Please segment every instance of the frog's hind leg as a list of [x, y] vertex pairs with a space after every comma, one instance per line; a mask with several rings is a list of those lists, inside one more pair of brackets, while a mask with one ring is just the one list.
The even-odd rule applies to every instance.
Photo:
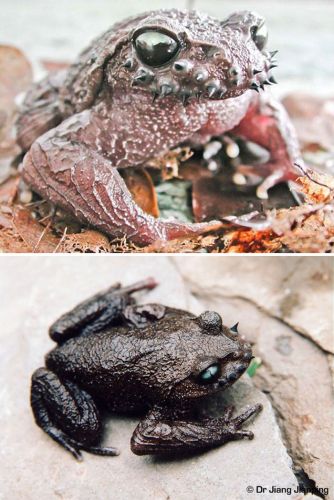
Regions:
[[104, 329], [108, 326], [113, 326], [121, 319], [123, 319], [123, 314], [129, 305], [135, 304], [135, 300], [130, 294], [141, 290], [154, 288], [157, 284], [151, 277], [147, 279], [126, 287], [122, 287], [118, 284], [112, 286], [108, 289], [93, 296], [79, 304], [70, 311], [64, 314], [50, 326], [49, 333], [51, 339], [60, 344], [71, 338], [81, 335], [86, 335], [98, 332]]
[[62, 382], [56, 374], [44, 368], [40, 368], [32, 375], [31, 398], [31, 404], [36, 423], [53, 439], [71, 453], [76, 459], [81, 459], [81, 450], [96, 454], [112, 456], [118, 455], [118, 451], [114, 448], [105, 448], [98, 446], [102, 436], [102, 426], [99, 412], [91, 396], [71, 382]]
[[187, 454], [199, 451], [203, 451], [226, 443], [230, 441], [238, 440], [246, 438], [252, 439], [255, 437], [251, 431], [242, 429], [243, 424], [262, 411], [262, 405], [258, 404], [249, 407], [239, 416], [232, 418], [233, 408], [228, 408], [226, 414], [221, 417], [215, 418], [206, 418], [202, 420], [194, 420], [186, 415], [181, 415], [173, 414], [173, 410], [168, 408], [154, 407], [138, 425], [133, 434], [131, 440], [131, 449], [136, 455], [155, 454], [163, 455], [183, 452]]
[[149, 244], [159, 240], [164, 241], [180, 237], [188, 237], [200, 234], [223, 227], [222, 223], [215, 221], [204, 223], [191, 224], [175, 221], [165, 221], [145, 213], [135, 202], [124, 181], [116, 168], [112, 166], [108, 159], [97, 152], [80, 143], [69, 141], [56, 135], [57, 128], [53, 130], [54, 136], [49, 133], [36, 141], [26, 155], [23, 162], [23, 178], [40, 194], [54, 203], [73, 213], [80, 219], [115, 237], [126, 237], [133, 242], [142, 245]]

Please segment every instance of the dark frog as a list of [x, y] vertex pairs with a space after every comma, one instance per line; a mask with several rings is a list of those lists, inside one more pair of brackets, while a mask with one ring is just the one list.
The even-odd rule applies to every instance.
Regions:
[[294, 179], [301, 173], [293, 166], [297, 162], [302, 163], [294, 131], [282, 106], [262, 89], [276, 82], [272, 72], [276, 65], [275, 53], [267, 50], [267, 27], [262, 16], [246, 11], [238, 12], [222, 21], [201, 13], [166, 9], [142, 14], [118, 23], [92, 43], [67, 71], [50, 76], [34, 86], [27, 96], [17, 123], [18, 142], [26, 153], [23, 162], [23, 178], [38, 193], [58, 206], [65, 208], [81, 219], [114, 236], [126, 236], [136, 243], [142, 244], [200, 233], [222, 226], [216, 221], [194, 224], [156, 218], [143, 212], [133, 199], [119, 172], [126, 167], [144, 167], [150, 159], [160, 157], [179, 144], [205, 144], [213, 136], [219, 136], [230, 131], [269, 150], [270, 158], [267, 163], [256, 167], [257, 174], [264, 179], [257, 189], [258, 196], [265, 199], [269, 188], [280, 182]]
[[252, 356], [250, 345], [241, 340], [235, 327], [229, 328], [223, 325], [221, 317], [216, 312], [206, 311], [197, 317], [189, 312], [157, 304], [137, 305], [131, 295], [134, 291], [153, 288], [157, 283], [149, 279], [124, 288], [116, 285], [82, 303], [56, 321], [50, 328], [50, 336], [59, 345], [46, 355], [46, 368], [40, 368], [32, 375], [31, 403], [36, 422], [45, 432], [77, 458], [81, 457], [80, 450], [102, 455], [117, 455], [117, 449], [101, 446], [102, 432], [102, 411], [124, 414], [145, 414], [131, 438], [131, 449], [136, 454], [177, 454], [197, 452], [221, 445], [229, 441], [253, 437], [253, 433], [242, 428], [243, 424], [262, 409], [261, 405], [249, 406], [240, 416], [232, 417], [233, 408], [227, 408], [224, 415], [216, 418], [199, 415], [195, 408], [199, 400], [230, 386], [246, 371]]

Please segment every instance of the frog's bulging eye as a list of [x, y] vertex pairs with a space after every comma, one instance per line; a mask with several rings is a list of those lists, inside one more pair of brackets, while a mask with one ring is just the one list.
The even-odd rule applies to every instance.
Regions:
[[135, 37], [133, 42], [138, 56], [143, 63], [153, 67], [158, 67], [165, 64], [175, 57], [179, 50], [180, 46], [178, 41], [171, 36], [163, 32], [154, 30], [149, 30], [142, 32]]
[[220, 373], [220, 367], [218, 363], [216, 363], [211, 365], [200, 373], [198, 377], [198, 382], [201, 384], [209, 384], [214, 382], [219, 379]]
[[261, 51], [264, 49], [267, 43], [268, 39], [268, 30], [265, 22], [264, 21], [261, 25], [257, 26], [253, 26], [251, 29], [251, 35], [254, 42], [258, 49]]

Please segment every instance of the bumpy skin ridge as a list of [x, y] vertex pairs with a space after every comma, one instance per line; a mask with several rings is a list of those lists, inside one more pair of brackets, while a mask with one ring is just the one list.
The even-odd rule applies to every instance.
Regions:
[[137, 306], [131, 295], [135, 291], [152, 288], [157, 284], [150, 278], [126, 288], [117, 285], [90, 298], [59, 318], [50, 328], [50, 337], [59, 344], [46, 355], [46, 366], [35, 371], [32, 377], [31, 404], [36, 422], [47, 434], [77, 458], [81, 458], [80, 449], [97, 454], [113, 456], [119, 452], [114, 448], [101, 447], [102, 427], [101, 410], [130, 414], [146, 414], [134, 431], [131, 441], [131, 450], [137, 454], [189, 453], [220, 445], [232, 440], [254, 437], [251, 432], [242, 429], [242, 425], [261, 410], [260, 404], [247, 408], [240, 416], [232, 418], [232, 407], [220, 418], [201, 417], [196, 411], [196, 403], [207, 396], [229, 387], [245, 372], [251, 359], [251, 348], [239, 336], [235, 328], [230, 329], [223, 325], [221, 317], [216, 312], [208, 311], [197, 317], [188, 312], [155, 304]]
[[[134, 202], [118, 170], [123, 168], [144, 166], [150, 158], [161, 155], [181, 143], [207, 140], [231, 130], [244, 138], [254, 140], [270, 150], [271, 161], [257, 170], [266, 178], [258, 190], [259, 197], [266, 197], [268, 189], [278, 182], [295, 178], [297, 174], [293, 167], [294, 162], [301, 163], [298, 146], [293, 129], [280, 105], [268, 96], [258, 96], [256, 92], [275, 81], [271, 70], [276, 66], [273, 53], [267, 52], [257, 34], [263, 29], [264, 20], [256, 14], [245, 11], [234, 14], [222, 22], [202, 13], [166, 9], [147, 13], [127, 20], [116, 25], [92, 43], [66, 73], [46, 79], [29, 93], [18, 121], [18, 141], [27, 152], [23, 162], [23, 177], [37, 192], [57, 205], [69, 210], [79, 218], [114, 236], [125, 235], [136, 243], [142, 244], [200, 233], [221, 227], [219, 222], [192, 224], [156, 219], [143, 212]], [[157, 66], [149, 59], [143, 60], [148, 54], [138, 45], [141, 35], [153, 32], [168, 37], [179, 47], [171, 59]]]

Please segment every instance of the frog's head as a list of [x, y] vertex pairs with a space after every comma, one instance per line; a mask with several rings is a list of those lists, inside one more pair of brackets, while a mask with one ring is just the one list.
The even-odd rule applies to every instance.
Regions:
[[252, 358], [251, 346], [242, 339], [238, 333], [237, 325], [230, 328], [223, 325], [222, 318], [217, 312], [207, 311], [192, 320], [194, 324], [191, 335], [183, 334], [182, 347], [187, 355], [181, 355], [175, 360], [174, 364], [177, 380], [169, 395], [169, 400], [175, 402], [182, 402], [197, 399], [225, 389], [231, 385], [246, 371]]
[[113, 62], [112, 81], [129, 81], [131, 85], [151, 93], [154, 99], [174, 95], [185, 102], [189, 99], [196, 98], [200, 100], [219, 100], [239, 96], [249, 89], [258, 90], [267, 84], [276, 83], [270, 71], [277, 65], [273, 59], [275, 53], [266, 51], [268, 33], [265, 21], [261, 16], [249, 11], [238, 12], [222, 21], [194, 11], [180, 11], [173, 9], [154, 12], [135, 23], [135, 27], [130, 25], [126, 43], [119, 48], [116, 66]]

